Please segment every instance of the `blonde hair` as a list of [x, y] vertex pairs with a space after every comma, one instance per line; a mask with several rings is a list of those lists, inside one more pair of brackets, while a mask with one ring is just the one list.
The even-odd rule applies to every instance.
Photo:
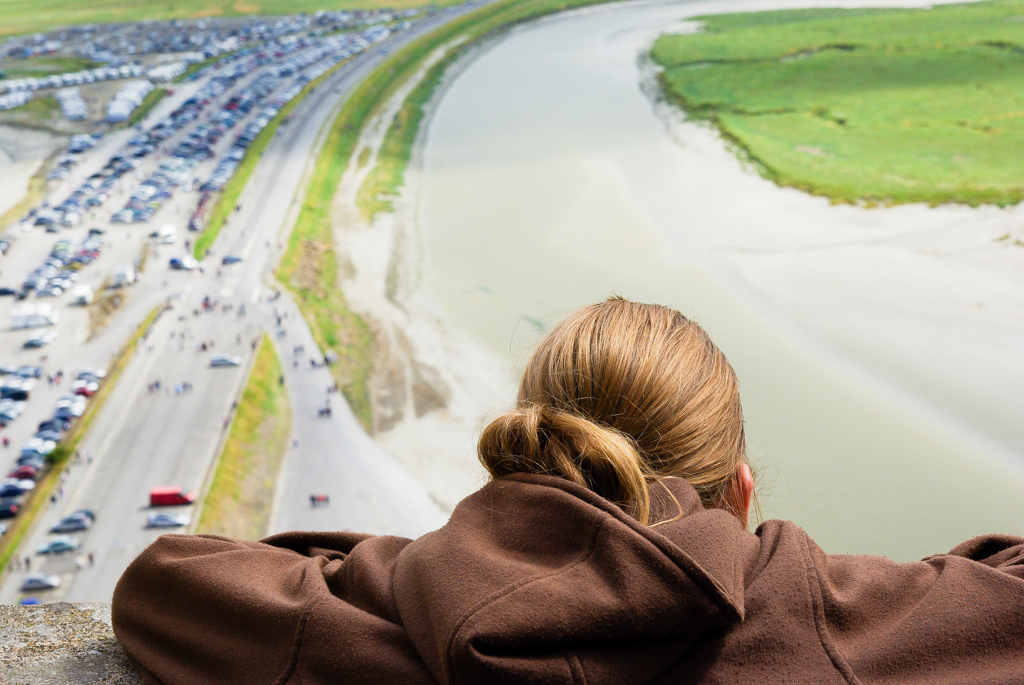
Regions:
[[538, 344], [523, 373], [516, 407], [492, 421], [483, 431], [478, 446], [478, 457], [493, 478], [518, 472], [559, 476], [585, 487], [620, 506], [644, 525], [650, 525], [650, 485], [666, 477], [683, 477], [698, 491], [705, 506], [732, 509], [729, 492], [740, 464], [746, 461], [742, 411], [735, 372], [704, 330], [678, 312], [663, 306], [635, 303], [617, 297], [573, 311]]

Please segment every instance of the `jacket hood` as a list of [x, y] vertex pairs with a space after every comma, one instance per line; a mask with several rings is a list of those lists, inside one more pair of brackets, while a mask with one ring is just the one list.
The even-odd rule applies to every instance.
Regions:
[[695, 490], [682, 479], [669, 479], [652, 488], [652, 520], [676, 519], [653, 527], [643, 526], [613, 504], [582, 487], [556, 477], [518, 474], [495, 480], [459, 504], [446, 526], [409, 544], [396, 559], [393, 592], [401, 620], [417, 652], [440, 683], [603, 683], [636, 684], [649, 682], [705, 634], [742, 621], [744, 613], [744, 556], [757, 542], [729, 512], [704, 509]]

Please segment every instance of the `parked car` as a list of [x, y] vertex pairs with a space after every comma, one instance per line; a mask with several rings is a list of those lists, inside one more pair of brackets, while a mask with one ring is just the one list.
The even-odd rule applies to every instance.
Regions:
[[24, 379], [14, 376], [7, 379], [4, 384], [0, 387], [0, 398], [21, 401], [27, 400], [30, 392], [35, 386], [35, 379]]
[[35, 479], [38, 475], [40, 469], [26, 465], [17, 467], [8, 473], [8, 478], [16, 478], [20, 480], [29, 479]]
[[169, 264], [170, 268], [176, 270], [192, 270], [198, 268], [198, 262], [192, 257], [185, 256], [180, 258], [176, 257], [170, 259]]
[[25, 402], [11, 399], [2, 399], [0, 402], [0, 418], [4, 419], [8, 422], [18, 418], [22, 413], [26, 404]]
[[38, 455], [44, 457], [52, 452], [56, 447], [56, 442], [51, 440], [44, 440], [40, 438], [30, 438], [21, 448], [21, 456], [32, 455]]
[[212, 356], [210, 366], [215, 367], [238, 366], [242, 363], [242, 358], [236, 355], [222, 354]]
[[19, 510], [20, 506], [18, 499], [11, 497], [0, 499], [0, 519], [8, 518], [12, 518], [16, 516]]
[[177, 514], [159, 513], [155, 512], [148, 515], [147, 520], [147, 527], [178, 527], [190, 525], [191, 517], [183, 514]]
[[40, 423], [37, 428], [38, 431], [54, 430], [61, 431], [67, 431], [71, 426], [70, 420], [55, 418], [51, 418]]
[[18, 289], [13, 288], [4, 286], [0, 288], [0, 296], [12, 296], [17, 294]]
[[237, 263], [243, 261], [242, 257], [235, 255], [227, 255], [222, 258], [222, 265], [229, 265]]
[[106, 376], [106, 372], [104, 369], [96, 368], [83, 368], [78, 373], [75, 380], [89, 380], [98, 382], [98, 381]]
[[12, 373], [23, 378], [41, 378], [44, 372], [42, 367], [29, 365], [25, 365], [20, 367]]
[[33, 453], [31, 454], [26, 454], [20, 455], [16, 462], [17, 467], [26, 465], [31, 466], [39, 471], [41, 471], [45, 465], [45, 458], [38, 454]]
[[64, 518], [49, 530], [50, 533], [63, 533], [86, 530], [93, 525], [94, 519], [83, 512], [76, 512]]
[[86, 397], [90, 397], [98, 390], [99, 386], [97, 382], [85, 380], [79, 380], [72, 383], [71, 389], [74, 394]]
[[57, 332], [52, 330], [44, 330], [36, 333], [31, 336], [25, 341], [24, 346], [26, 348], [37, 348], [42, 347], [56, 339], [57, 335]]
[[51, 440], [58, 443], [64, 436], [63, 431], [53, 430], [43, 430], [41, 431], [37, 431], [33, 437], [45, 440]]
[[35, 482], [30, 479], [16, 479], [10, 478], [0, 482], [0, 499], [10, 497], [18, 497], [31, 490], [35, 487]]
[[79, 417], [84, 413], [86, 406], [86, 402], [85, 398], [77, 395], [63, 395], [55, 404], [55, 416], [61, 418]]
[[37, 554], [61, 554], [77, 550], [81, 545], [80, 541], [76, 538], [69, 536], [62, 535], [54, 538], [38, 548]]
[[27, 576], [22, 584], [21, 589], [24, 592], [58, 588], [61, 584], [61, 579], [58, 575], [52, 574], [34, 573]]

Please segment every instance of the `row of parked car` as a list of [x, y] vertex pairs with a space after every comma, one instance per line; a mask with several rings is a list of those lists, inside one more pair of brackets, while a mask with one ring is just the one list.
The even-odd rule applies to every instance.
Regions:
[[[112, 221], [126, 223], [143, 223], [148, 221], [170, 197], [175, 187], [185, 184], [201, 162], [213, 153], [211, 147], [235, 122], [230, 119], [226, 121], [218, 115], [211, 121], [199, 126], [177, 145], [156, 171], [135, 190], [124, 207], [113, 216]], [[232, 67], [211, 80], [193, 97], [187, 100], [167, 117], [159, 122], [147, 132], [135, 136], [128, 144], [144, 156], [156, 150], [161, 143], [198, 118], [202, 109], [233, 85], [240, 78], [250, 72], [243, 63]]]
[[33, 291], [38, 298], [56, 297], [75, 285], [79, 278], [78, 270], [83, 266], [91, 263], [101, 255], [102, 243], [99, 236], [104, 232], [101, 228], [90, 229], [90, 235], [80, 244], [69, 240], [58, 240], [46, 259], [26, 276], [19, 287], [0, 286], [0, 296], [12, 295], [21, 300], [26, 299]]
[[[77, 375], [71, 387], [72, 392], [60, 397], [55, 404], [52, 416], [39, 424], [35, 433], [21, 448], [14, 466], [0, 483], [0, 519], [18, 516], [25, 495], [34, 489], [36, 480], [44, 473], [47, 466], [47, 458], [56, 448], [75, 419], [80, 418], [86, 409], [87, 399], [97, 391], [106, 371], [99, 369], [82, 369]], [[19, 416], [37, 379], [43, 375], [41, 367], [25, 366], [15, 370], [0, 366], [0, 372], [10, 371], [0, 389], [0, 424], [5, 425]]]
[[77, 134], [72, 136], [66, 151], [57, 161], [55, 167], [47, 176], [48, 180], [62, 180], [68, 178], [72, 168], [80, 162], [82, 153], [90, 149], [104, 136], [98, 132], [92, 135], [84, 134]]
[[118, 67], [105, 66], [93, 69], [39, 77], [29, 77], [0, 81], [0, 88], [9, 93], [84, 84], [114, 79], [137, 77], [144, 75], [146, 70], [141, 64], [131, 64]]

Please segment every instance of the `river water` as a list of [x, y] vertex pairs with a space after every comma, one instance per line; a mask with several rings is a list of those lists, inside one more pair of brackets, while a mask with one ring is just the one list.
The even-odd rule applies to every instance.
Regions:
[[[669, 305], [700, 322], [726, 353], [741, 380], [750, 455], [758, 474], [760, 503], [765, 518], [788, 518], [800, 524], [829, 552], [877, 553], [904, 560], [944, 551], [970, 536], [990, 532], [1024, 533], [1024, 468], [896, 392], [842, 362], [842, 355], [793, 332], [799, 328], [774, 309], [759, 307], [756, 289], [744, 289], [716, 257], [715, 213], [745, 202], [743, 183], [757, 184], [757, 192], [776, 193], [751, 174], [736, 170], [736, 190], [721, 189], [715, 204], [687, 198], [651, 177], [663, 171], [699, 182], [704, 171], [685, 155], [642, 89], [638, 55], [656, 34], [691, 13], [692, 5], [634, 4], [561, 15], [515, 31], [476, 57], [447, 88], [430, 122], [424, 150], [420, 213], [424, 247], [423, 284], [454, 324], [508, 360], [520, 362], [537, 336], [563, 313], [612, 294]], [[703, 229], [671, 228], [656, 218], [666, 212], [711, 214]], [[804, 200], [784, 195], [781, 211]], [[733, 249], [743, 236], [733, 232], [727, 240]]]

